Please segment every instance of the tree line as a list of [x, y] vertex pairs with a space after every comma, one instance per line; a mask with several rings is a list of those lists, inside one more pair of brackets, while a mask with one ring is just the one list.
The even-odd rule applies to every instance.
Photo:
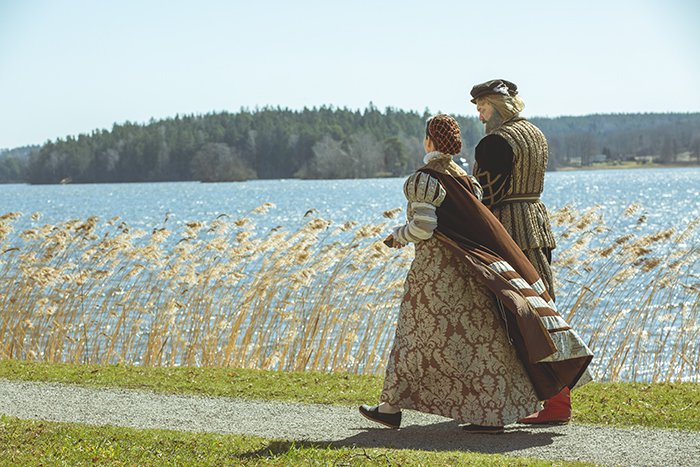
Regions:
[[[409, 173], [421, 165], [425, 121], [431, 114], [387, 108], [383, 112], [371, 104], [364, 110], [326, 107], [298, 110], [272, 108], [180, 116], [140, 124], [128, 122], [114, 125], [111, 130], [100, 130], [47, 142], [40, 146], [0, 151], [0, 182], [45, 184], [66, 182], [81, 183], [178, 181], [198, 180], [207, 182], [287, 178], [354, 178], [400, 176]], [[598, 160], [617, 161], [650, 157], [660, 162], [669, 163], [690, 160], [700, 163], [700, 113], [670, 114], [622, 114], [530, 119], [546, 134], [550, 147], [550, 170], [573, 165], [589, 165]], [[464, 162], [473, 163], [474, 148], [483, 134], [483, 126], [476, 117], [456, 116], [462, 129]]]
[[529, 119], [540, 128], [547, 137], [550, 154], [549, 170], [573, 165], [588, 166], [597, 161], [605, 161], [609, 162], [634, 160], [649, 161], [665, 164], [682, 162], [687, 163], [700, 163], [700, 113], [646, 113], [642, 114], [600, 114], [576, 117], [536, 118]]

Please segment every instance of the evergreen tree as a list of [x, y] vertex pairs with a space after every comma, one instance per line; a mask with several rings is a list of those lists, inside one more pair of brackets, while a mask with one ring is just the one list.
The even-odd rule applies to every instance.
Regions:
[[[221, 112], [202, 115], [177, 115], [172, 118], [140, 124], [128, 122], [113, 125], [112, 130], [101, 130], [49, 142], [23, 153], [3, 151], [0, 157], [0, 182], [58, 183], [63, 182], [132, 182], [196, 180], [236, 180], [252, 178], [353, 178], [383, 176], [403, 176], [421, 166], [426, 119], [431, 115], [427, 109], [421, 114], [388, 107], [383, 112], [371, 103], [362, 111], [325, 106], [294, 111], [280, 108], [242, 109], [236, 113]], [[549, 169], [581, 164], [593, 164], [592, 157], [603, 153], [609, 161], [632, 159], [638, 156], [650, 156], [665, 162], [673, 162], [681, 155], [690, 155], [700, 163], [699, 133], [700, 113], [686, 114], [622, 114], [530, 119], [547, 135], [550, 147]], [[476, 117], [456, 116], [462, 130], [463, 148], [460, 157], [473, 164], [474, 147], [483, 136], [483, 126]]]

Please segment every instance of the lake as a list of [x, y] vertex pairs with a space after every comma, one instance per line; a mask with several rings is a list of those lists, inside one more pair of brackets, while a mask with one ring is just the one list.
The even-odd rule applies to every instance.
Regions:
[[[695, 226], [684, 238], [669, 237], [648, 247], [630, 246], [629, 250], [639, 249], [638, 259], [589, 258], [588, 252], [631, 234], [638, 239], [669, 229], [681, 230], [700, 218], [700, 168], [675, 168], [556, 172], [547, 174], [543, 200], [552, 213], [567, 205], [583, 212], [595, 206], [602, 219], [596, 225], [605, 227], [591, 235], [588, 244], [576, 243], [583, 234], [567, 236], [563, 226], [554, 226], [559, 241], [555, 253], [555, 272], [558, 278], [558, 307], [596, 351], [595, 364], [600, 378], [631, 380], [698, 380], [700, 373], [700, 325], [698, 249], [700, 245], [700, 233]], [[63, 185], [34, 186], [26, 185], [0, 185], [0, 214], [19, 211], [25, 214], [14, 222], [15, 231], [4, 242], [7, 248], [13, 245], [13, 237], [26, 228], [97, 216], [103, 221], [118, 216], [130, 226], [148, 232], [163, 225], [165, 218], [171, 231], [191, 221], [211, 222], [223, 213], [235, 219], [247, 216], [265, 201], [274, 204], [267, 214], [255, 217], [255, 230], [261, 235], [281, 225], [293, 232], [309, 220], [308, 211], [337, 225], [349, 221], [365, 224], [388, 220], [381, 215], [388, 210], [405, 206], [402, 190], [403, 178], [357, 180], [266, 180], [219, 184], [182, 183]], [[383, 321], [390, 323], [398, 311], [398, 299], [385, 302]], [[217, 298], [216, 309], [229, 308], [235, 297], [223, 295]], [[680, 261], [653, 262], [673, 252], [683, 252]], [[310, 308], [284, 298], [279, 306], [297, 306], [301, 313]], [[382, 334], [381, 343], [391, 338], [391, 328]], [[623, 245], [615, 254], [625, 258], [627, 245]], [[632, 215], [626, 212], [632, 203], [640, 206]], [[379, 362], [367, 360], [366, 367], [378, 368]], [[41, 213], [40, 221], [32, 220], [31, 213]], [[255, 270], [249, 269], [249, 280], [254, 280]], [[144, 337], [149, 329], [144, 329], [137, 334]], [[368, 296], [365, 302], [372, 304], [374, 299]], [[576, 252], [572, 262], [566, 259]], [[371, 326], [369, 320], [359, 326]]]
[[[293, 228], [303, 223], [303, 215], [310, 209], [316, 209], [318, 216], [337, 222], [349, 221], [370, 222], [379, 218], [384, 210], [405, 206], [402, 190], [403, 178], [350, 180], [265, 180], [230, 183], [207, 184], [191, 182], [135, 184], [31, 185], [0, 185], [0, 212], [19, 211], [25, 214], [40, 212], [44, 222], [54, 223], [74, 218], [82, 219], [95, 215], [104, 220], [116, 216], [133, 226], [146, 229], [160, 225], [168, 213], [172, 222], [182, 223], [194, 220], [207, 221], [225, 213], [235, 217], [244, 215], [263, 202], [271, 202], [276, 206], [266, 217], [270, 227], [280, 224]], [[700, 216], [700, 168], [672, 168], [553, 172], [547, 173], [543, 200], [551, 212], [569, 204], [581, 209], [600, 204], [602, 214], [608, 219], [616, 219], [631, 203], [639, 203], [647, 216], [647, 227], [650, 231], [682, 225]]]

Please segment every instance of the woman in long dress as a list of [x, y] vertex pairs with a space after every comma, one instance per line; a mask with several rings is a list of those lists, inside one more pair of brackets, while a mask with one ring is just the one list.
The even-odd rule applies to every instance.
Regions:
[[445, 416], [466, 424], [465, 430], [477, 433], [503, 433], [503, 427], [535, 411], [543, 395], [558, 392], [565, 386], [573, 386], [585, 371], [593, 354], [557, 313], [535, 270], [500, 224], [479, 200], [479, 187], [451, 158], [462, 150], [458, 123], [449, 115], [438, 115], [428, 120], [426, 127], [424, 166], [406, 180], [404, 190], [408, 203], [406, 224], [396, 228], [386, 242], [396, 248], [414, 242], [415, 256], [406, 280], [393, 346], [387, 366], [380, 405], [359, 407], [366, 418], [392, 428], [399, 428], [402, 408]]

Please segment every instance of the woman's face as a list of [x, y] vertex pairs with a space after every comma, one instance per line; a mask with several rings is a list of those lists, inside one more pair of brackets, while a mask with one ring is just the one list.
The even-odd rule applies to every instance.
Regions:
[[485, 123], [489, 121], [493, 115], [494, 110], [493, 106], [489, 101], [484, 98], [478, 98], [476, 101], [477, 110], [479, 114], [479, 117], [482, 123]]
[[424, 139], [424, 149], [426, 153], [430, 152], [435, 151], [435, 147], [433, 141], [426, 135]]

